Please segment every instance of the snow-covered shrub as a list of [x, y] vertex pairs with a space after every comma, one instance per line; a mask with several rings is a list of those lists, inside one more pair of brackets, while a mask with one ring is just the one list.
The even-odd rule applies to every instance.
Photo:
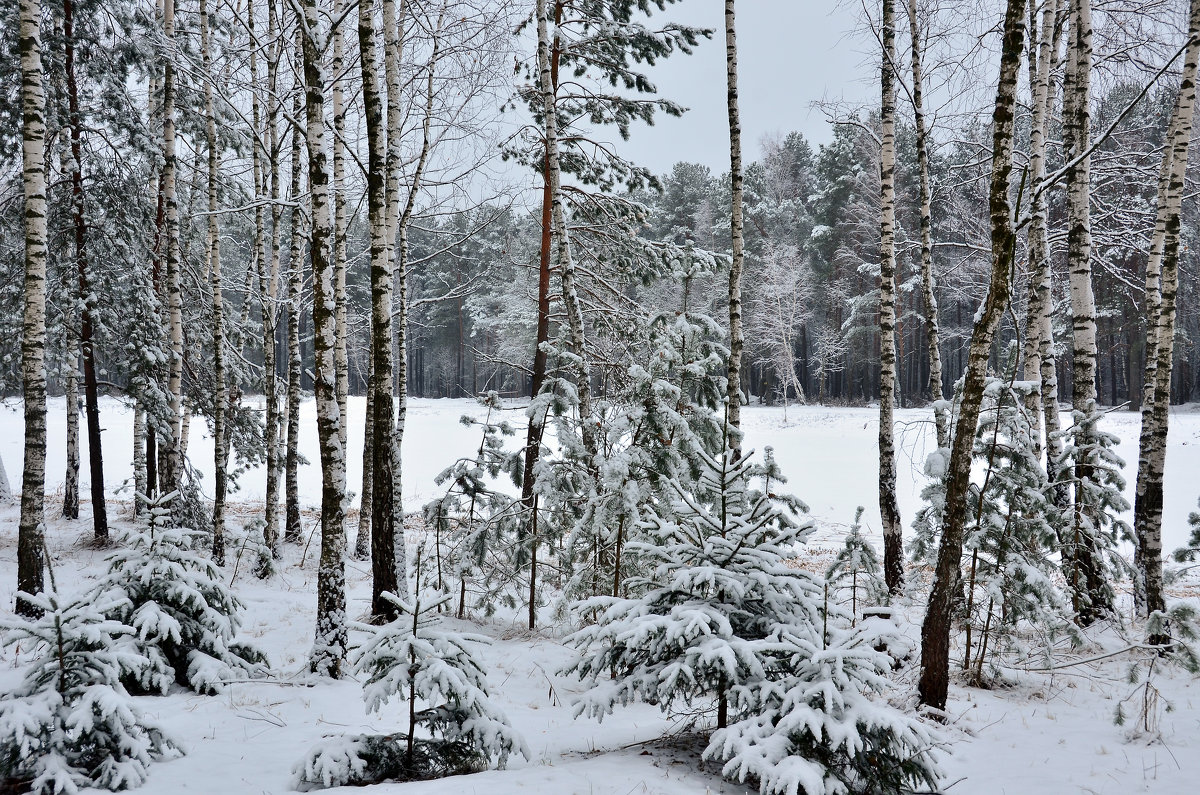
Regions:
[[457, 633], [443, 627], [436, 611], [452, 597], [444, 595], [410, 601], [384, 594], [399, 609], [398, 619], [380, 627], [355, 625], [372, 635], [357, 653], [355, 672], [366, 677], [362, 691], [368, 712], [376, 712], [396, 696], [408, 702], [409, 733], [339, 738], [317, 746], [293, 769], [298, 786], [306, 788], [373, 783], [391, 779], [405, 781], [428, 779], [486, 769], [495, 760], [501, 767], [512, 753], [530, 756], [525, 743], [487, 693], [486, 672], [477, 650], [490, 642], [483, 636]]
[[[870, 696], [885, 689], [891, 657], [875, 649], [879, 640], [876, 623], [853, 629], [847, 613], [825, 599], [824, 580], [786, 563], [812, 526], [793, 517], [803, 507], [796, 499], [774, 495], [769, 480], [779, 477], [774, 467], [755, 469], [749, 456], [736, 461], [732, 451], [715, 458], [700, 451], [701, 474], [691, 489], [674, 482], [675, 502], [666, 518], [651, 506], [644, 526], [650, 539], [632, 544], [630, 550], [644, 559], [649, 573], [628, 583], [634, 598], [595, 597], [577, 605], [577, 615], [596, 618], [567, 639], [580, 653], [566, 671], [580, 677], [589, 688], [576, 705], [577, 713], [602, 718], [618, 706], [644, 700], [668, 711], [673, 705], [696, 709], [698, 700], [715, 700], [718, 728], [704, 754], [721, 760], [727, 776], [757, 779], [764, 792], [821, 795], [849, 792], [898, 792], [900, 785], [927, 785], [939, 775], [929, 752], [935, 739], [921, 724]], [[747, 486], [754, 474], [764, 475], [763, 490]]]
[[122, 664], [122, 681], [134, 691], [165, 693], [173, 682], [203, 693], [220, 692], [223, 681], [246, 676], [266, 662], [264, 654], [248, 642], [236, 640], [243, 603], [223, 584], [216, 566], [190, 549], [193, 533], [169, 526], [171, 514], [166, 505], [174, 495], [166, 495], [150, 504], [148, 526], [128, 531], [119, 548], [107, 556], [108, 572], [95, 588], [95, 597], [107, 604], [106, 617], [134, 628], [130, 641], [139, 653]]
[[142, 666], [136, 651], [127, 641], [132, 628], [104, 616], [118, 605], [89, 597], [65, 604], [55, 592], [20, 597], [44, 612], [37, 620], [8, 620], [1, 622], [7, 645], [18, 645], [36, 655], [17, 688], [0, 698], [0, 789], [50, 795], [72, 794], [87, 786], [118, 791], [143, 784], [151, 761], [182, 752], [181, 747], [155, 723], [140, 713], [120, 681], [122, 671]]
[[861, 518], [865, 509], [859, 505], [845, 541], [826, 573], [826, 579], [832, 597], [840, 599], [848, 591], [852, 623], [856, 622], [860, 606], [878, 605], [886, 602], [888, 593], [875, 547], [862, 534]]

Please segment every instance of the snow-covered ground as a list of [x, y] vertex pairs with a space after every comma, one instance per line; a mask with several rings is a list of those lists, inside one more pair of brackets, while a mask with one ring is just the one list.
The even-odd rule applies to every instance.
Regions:
[[[1122, 656], [1047, 673], [1014, 670], [1015, 687], [990, 691], [952, 687], [944, 791], [972, 795], [1090, 793], [1191, 793], [1200, 779], [1200, 684], [1187, 674], [1160, 671], [1153, 680], [1164, 701], [1151, 713], [1154, 734], [1133, 735], [1141, 696], [1127, 702], [1128, 725], [1119, 728], [1111, 721], [1116, 704], [1135, 691], [1124, 679], [1131, 658]], [[367, 717], [356, 681], [314, 682], [303, 671], [311, 640], [316, 581], [314, 548], [286, 547], [278, 576], [262, 583], [231, 561], [225, 574], [247, 606], [245, 631], [269, 652], [274, 671], [272, 680], [232, 685], [216, 698], [179, 694], [138, 702], [185, 742], [188, 756], [154, 766], [145, 793], [280, 793], [290, 790], [291, 766], [323, 735], [404, 729], [406, 716], [398, 703]], [[679, 727], [650, 706], [625, 708], [603, 723], [572, 719], [571, 698], [580, 685], [555, 673], [572, 653], [560, 643], [561, 628], [550, 627], [532, 637], [513, 619], [471, 627], [496, 639], [488, 655], [492, 691], [532, 749], [532, 760], [513, 760], [507, 769], [437, 782], [379, 786], [376, 791], [414, 793], [739, 793], [751, 790], [722, 780], [713, 765], [701, 766], [694, 742], [653, 742]], [[801, 407], [775, 408], [749, 407], [743, 414], [750, 448], [772, 445], [795, 493], [808, 503], [821, 528], [819, 547], [836, 541], [861, 503], [869, 529], [877, 530], [875, 446], [877, 413], [874, 409]], [[477, 431], [458, 424], [460, 414], [483, 412], [470, 401], [412, 401], [404, 450], [404, 501], [410, 511], [437, 493], [436, 472], [478, 445]], [[1190, 407], [1173, 413], [1166, 484], [1165, 547], [1172, 550], [1187, 538], [1186, 517], [1200, 494], [1200, 412]], [[89, 508], [85, 501], [82, 520], [67, 523], [56, 516], [57, 499], [49, 498], [47, 538], [59, 583], [82, 589], [100, 573], [104, 552], [89, 547]], [[901, 513], [911, 519], [922, 483], [920, 469], [930, 438], [927, 411], [897, 411], [901, 453], [899, 490]], [[107, 486], [112, 494], [129, 480], [132, 414], [114, 399], [103, 402]], [[0, 507], [0, 605], [10, 610], [15, 579], [16, 508]], [[0, 452], [14, 487], [19, 486], [22, 426], [18, 403], [0, 406]], [[320, 496], [314, 419], [310, 402], [302, 413], [302, 449], [312, 463], [301, 475], [301, 499], [315, 506]], [[51, 401], [47, 491], [61, 491], [64, 456], [63, 402]], [[1132, 493], [1138, 419], [1133, 413], [1115, 412], [1104, 426], [1120, 436]], [[242, 473], [230, 527], [252, 512], [263, 488], [261, 470]], [[361, 617], [369, 603], [370, 577], [366, 564], [348, 562], [350, 614]], [[350, 483], [359, 480], [363, 402], [351, 398]], [[202, 472], [211, 467], [211, 448], [201, 420], [193, 421], [190, 457]], [[9, 648], [0, 659], [0, 689], [17, 681], [23, 653]], [[1093, 655], [1118, 643], [1111, 631], [1097, 636]], [[124, 522], [129, 510], [112, 501], [109, 516]], [[912, 621], [920, 621], [921, 605], [905, 610]], [[113, 499], [129, 500], [128, 488]]]

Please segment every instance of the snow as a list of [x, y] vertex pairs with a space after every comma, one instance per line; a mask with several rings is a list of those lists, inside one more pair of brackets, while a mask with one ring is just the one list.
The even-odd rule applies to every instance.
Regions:
[[[1156, 734], [1134, 735], [1142, 696], [1125, 679], [1131, 657], [1122, 656], [1049, 673], [1013, 670], [1014, 687], [988, 691], [951, 686], [945, 791], [970, 795], [1178, 793], [1193, 792], [1200, 773], [1200, 684], [1189, 675], [1159, 669], [1152, 683], [1174, 710], [1159, 709], [1150, 716]], [[316, 546], [285, 545], [277, 575], [264, 582], [252, 577], [250, 561], [229, 560], [224, 577], [247, 607], [241, 634], [265, 650], [273, 668], [269, 680], [229, 683], [218, 697], [175, 691], [164, 697], [136, 697], [137, 706], [189, 749], [186, 757], [153, 764], [141, 793], [280, 793], [292, 791], [292, 768], [309, 748], [330, 737], [405, 730], [405, 711], [395, 704], [377, 714], [366, 713], [359, 681], [313, 679], [305, 670], [314, 631]], [[483, 634], [493, 640], [485, 655], [492, 697], [529, 745], [532, 759], [512, 757], [507, 768], [443, 781], [380, 785], [367, 792], [419, 795], [534, 793], [653, 793], [665, 795], [756, 792], [753, 787], [721, 780], [717, 765], [698, 760], [703, 743], [656, 740], [683, 727], [650, 705], [631, 705], [600, 722], [571, 716], [583, 685], [557, 673], [574, 655], [561, 641], [566, 628], [553, 626], [532, 635], [521, 628], [520, 617], [503, 613], [489, 624], [443, 619], [452, 630]], [[752, 406], [743, 410], [747, 449], [772, 445], [790, 491], [808, 503], [818, 527], [814, 545], [830, 553], [812, 564], [824, 569], [861, 504], [866, 537], [878, 542], [875, 447], [878, 412], [864, 408], [789, 407], [786, 423], [781, 409]], [[433, 478], [455, 458], [478, 447], [478, 429], [461, 426], [458, 416], [485, 412], [468, 400], [415, 400], [410, 404], [404, 447], [404, 502], [409, 511], [441, 493]], [[1170, 551], [1188, 538], [1187, 516], [1199, 493], [1194, 474], [1200, 470], [1200, 407], [1173, 410], [1165, 489], [1164, 548]], [[47, 500], [47, 539], [60, 585], [70, 595], [90, 587], [103, 575], [105, 551], [89, 547], [90, 511], [85, 499], [78, 522], [63, 521], [54, 496]], [[916, 511], [926, 458], [934, 449], [929, 410], [897, 410], [899, 508], [907, 523]], [[112, 495], [130, 478], [132, 412], [107, 398], [102, 404], [108, 490]], [[15, 581], [17, 507], [0, 505], [0, 604], [11, 611]], [[20, 476], [22, 421], [18, 402], [0, 405], [0, 453], [15, 487]], [[1128, 497], [1132, 502], [1139, 415], [1124, 410], [1107, 415], [1101, 427], [1121, 437]], [[320, 494], [313, 404], [302, 410], [302, 450], [312, 463], [300, 475], [301, 500], [316, 507]], [[47, 491], [61, 492], [64, 451], [63, 401], [50, 401]], [[347, 563], [348, 613], [353, 620], [365, 617], [371, 599], [369, 566], [350, 559]], [[242, 473], [228, 524], [234, 529], [250, 518], [264, 488], [261, 470]], [[360, 475], [363, 400], [350, 398], [349, 480], [353, 488]], [[18, 685], [29, 652], [10, 648], [0, 658], [0, 691]], [[211, 446], [200, 419], [193, 420], [190, 457], [202, 472], [211, 466]], [[902, 604], [909, 640], [915, 644], [922, 606]], [[128, 521], [128, 487], [109, 510], [118, 527]], [[1127, 727], [1113, 725], [1115, 705], [1130, 695]], [[1097, 650], [1117, 647], [1112, 632], [1094, 636]], [[505, 419], [524, 424], [519, 405]], [[84, 451], [81, 494], [89, 482]]]

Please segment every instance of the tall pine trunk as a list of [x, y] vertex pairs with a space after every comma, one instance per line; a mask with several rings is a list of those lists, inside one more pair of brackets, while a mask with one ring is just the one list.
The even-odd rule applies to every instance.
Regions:
[[883, 51], [881, 61], [880, 238], [880, 285], [879, 318], [880, 344], [878, 453], [878, 496], [884, 544], [884, 574], [889, 593], [899, 593], [904, 577], [901, 522], [896, 491], [896, 470], [894, 436], [894, 415], [897, 353], [896, 346], [895, 169], [895, 126], [896, 104], [895, 71], [896, 67], [894, 0], [883, 0], [881, 26]]
[[[21, 0], [19, 11], [20, 26], [19, 41], [21, 71], [23, 216], [25, 241], [24, 254], [24, 305], [22, 325], [21, 365], [24, 406], [24, 456], [17, 556], [17, 591], [33, 595], [43, 591], [44, 545], [43, 539], [46, 442], [46, 377], [45, 370], [46, 314], [47, 206], [45, 160], [45, 101], [40, 33], [41, 5], [39, 0]], [[16, 612], [26, 616], [37, 616], [41, 611], [26, 600], [17, 599]]]
[[[1136, 591], [1140, 609], [1146, 613], [1164, 612], [1166, 608], [1163, 590], [1162, 543], [1163, 478], [1167, 440], [1178, 278], [1182, 202], [1196, 99], [1196, 81], [1200, 48], [1200, 0], [1191, 0], [1189, 35], [1179, 90], [1164, 145], [1163, 160], [1159, 178], [1156, 223], [1152, 239], [1146, 279], [1146, 306], [1148, 314], [1146, 342], [1146, 383], [1139, 448], [1139, 461], [1134, 517], [1140, 585]], [[1150, 639], [1150, 643], [1163, 644], [1170, 640], [1164, 633], [1155, 632]]]
[[1000, 70], [993, 120], [992, 169], [989, 196], [992, 267], [987, 295], [973, 327], [958, 416], [953, 435], [942, 521], [942, 534], [929, 602], [921, 631], [922, 655], [918, 690], [921, 703], [940, 711], [945, 709], [949, 680], [949, 661], [952, 600], [962, 555], [974, 438], [980, 413], [989, 357], [995, 332], [1011, 297], [1010, 271], [1016, 242], [1009, 198], [1013, 153], [1014, 111], [1024, 32], [1025, 0], [1008, 0], [1004, 21]]

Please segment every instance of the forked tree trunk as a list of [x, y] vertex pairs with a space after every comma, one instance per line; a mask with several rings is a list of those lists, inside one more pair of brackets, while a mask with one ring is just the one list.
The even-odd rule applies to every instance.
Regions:
[[[46, 384], [45, 365], [46, 323], [45, 310], [47, 242], [47, 211], [45, 157], [45, 101], [40, 33], [41, 5], [39, 0], [21, 0], [19, 11], [20, 26], [19, 41], [21, 71], [23, 216], [25, 241], [24, 254], [24, 301], [21, 361], [24, 407], [24, 456], [17, 556], [17, 591], [33, 595], [43, 591], [43, 542], [46, 441]], [[17, 598], [16, 613], [26, 616], [38, 616], [41, 611], [26, 600]]]
[[[225, 555], [225, 504], [227, 489], [227, 476], [229, 435], [226, 430], [226, 420], [229, 401], [225, 360], [224, 305], [222, 291], [218, 205], [218, 187], [219, 155], [212, 81], [205, 81], [204, 95], [206, 122], [207, 166], [207, 239], [206, 243], [207, 267], [212, 297], [213, 392], [214, 492], [212, 515], [212, 558], [215, 565], [223, 567]], [[210, 23], [207, 0], [200, 0], [199, 7], [202, 63], [206, 73], [213, 74]]]
[[878, 459], [878, 495], [884, 545], [884, 576], [889, 593], [897, 594], [903, 583], [902, 529], [896, 492], [896, 469], [894, 439], [894, 415], [897, 353], [896, 346], [895, 171], [895, 126], [896, 104], [895, 71], [896, 67], [894, 0], [882, 0], [881, 34], [883, 49], [881, 65], [880, 236], [880, 286], [879, 319], [880, 341]]
[[313, 287], [314, 389], [316, 401], [317, 431], [322, 473], [321, 506], [321, 552], [318, 566], [316, 630], [310, 666], [314, 673], [341, 678], [348, 646], [348, 631], [346, 627], [344, 497], [346, 478], [344, 449], [340, 440], [340, 416], [336, 392], [336, 293], [330, 251], [333, 230], [329, 202], [329, 175], [326, 152], [325, 95], [325, 72], [321, 58], [323, 39], [318, 0], [305, 0], [302, 32], [303, 70], [306, 92], [305, 107], [311, 211], [310, 255]]
[[[396, 525], [393, 463], [394, 425], [393, 397], [394, 379], [392, 314], [393, 300], [393, 276], [389, 251], [388, 153], [384, 101], [380, 88], [379, 61], [376, 48], [377, 34], [374, 17], [374, 3], [360, 2], [358, 14], [358, 36], [364, 113], [367, 132], [368, 156], [367, 191], [371, 292], [371, 394], [368, 400], [369, 418], [364, 448], [371, 451], [372, 488], [368, 504], [364, 479], [364, 512], [369, 515], [372, 568], [372, 614], [378, 620], [390, 621], [396, 617], [396, 606], [382, 595], [398, 591], [393, 543]], [[359, 547], [364, 540], [360, 516]]]
[[[1030, 281], [1023, 359], [1025, 380], [1041, 382], [1038, 393], [1031, 394], [1027, 406], [1044, 430], [1047, 470], [1061, 454], [1063, 442], [1055, 436], [1059, 429], [1057, 369], [1054, 362], [1052, 316], [1053, 310], [1052, 273], [1048, 235], [1048, 211], [1045, 191], [1035, 190], [1032, 200], [1031, 217], [1027, 239], [1027, 252]], [[1054, 75], [1058, 61], [1059, 34], [1061, 30], [1061, 0], [1045, 0], [1042, 10], [1040, 29], [1035, 28], [1036, 10], [1030, 8], [1030, 58], [1029, 73], [1033, 96], [1030, 142], [1030, 185], [1039, 188], [1046, 175], [1047, 132], [1055, 98]], [[1040, 456], [1043, 448], [1042, 435], [1034, 434], [1035, 452]], [[1056, 489], [1056, 500], [1065, 509], [1065, 490]]]
[[736, 430], [729, 434], [730, 443], [739, 457], [741, 448], [740, 427], [741, 405], [741, 361], [744, 344], [742, 317], [741, 283], [744, 260], [743, 177], [740, 116], [738, 105], [738, 83], [735, 0], [725, 0], [725, 27], [728, 125], [730, 137], [731, 235], [732, 256], [728, 283], [729, 345], [726, 419], [729, 426]]
[[931, 198], [931, 186], [928, 150], [928, 137], [923, 100], [924, 80], [922, 62], [923, 49], [918, 15], [917, 0], [908, 0], [908, 16], [910, 36], [912, 90], [917, 161], [919, 176], [921, 277], [927, 352], [929, 367], [929, 382], [930, 398], [937, 406], [934, 411], [937, 444], [939, 448], [948, 448], [950, 435], [950, 407], [939, 404], [943, 400], [942, 367], [940, 351], [940, 329], [932, 253]]
[[981, 409], [985, 380], [994, 334], [1011, 296], [1010, 272], [1016, 242], [1009, 198], [1010, 177], [1012, 170], [1014, 111], [1024, 32], [1025, 0], [1008, 0], [1004, 21], [1000, 70], [993, 120], [992, 170], [989, 197], [992, 264], [988, 291], [972, 332], [958, 418], [955, 425], [947, 477], [947, 490], [942, 520], [943, 529], [929, 602], [921, 633], [922, 653], [921, 674], [918, 686], [920, 702], [939, 711], [945, 709], [949, 681], [951, 606], [962, 554], [969, 490], [973, 443]]
[[[1141, 588], [1137, 589], [1140, 609], [1146, 613], [1164, 612], [1166, 608], [1163, 590], [1162, 545], [1163, 477], [1165, 464], [1177, 295], [1182, 202], [1196, 99], [1196, 82], [1200, 48], [1200, 0], [1192, 0], [1189, 27], [1189, 36], [1177, 99], [1165, 142], [1158, 188], [1156, 225], [1152, 239], [1146, 279], [1146, 303], [1148, 311], [1146, 348], [1147, 354], [1146, 384], [1139, 449], [1139, 463], [1134, 518]], [[1171, 639], [1165, 632], [1154, 632], [1149, 639], [1152, 644], [1165, 644]]]

